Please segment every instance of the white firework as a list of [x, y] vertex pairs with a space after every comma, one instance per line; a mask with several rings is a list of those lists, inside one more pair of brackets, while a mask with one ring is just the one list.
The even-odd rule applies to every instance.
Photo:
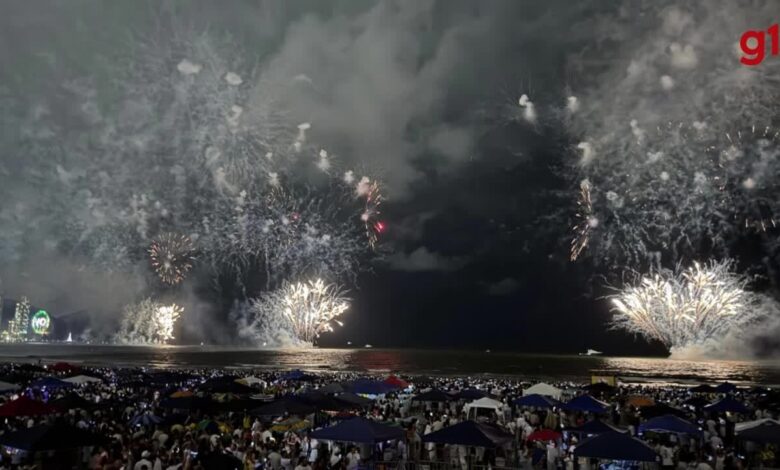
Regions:
[[320, 278], [306, 282], [286, 283], [279, 289], [266, 293], [262, 297], [250, 301], [247, 308], [243, 312], [243, 316], [237, 319], [240, 333], [245, 337], [259, 344], [269, 343], [277, 345], [282, 337], [304, 345], [313, 345], [322, 334], [333, 331], [335, 325], [343, 325], [338, 318], [350, 307], [350, 299], [346, 297], [341, 287], [327, 283]]
[[114, 338], [116, 342], [124, 344], [146, 344], [163, 345], [174, 339], [174, 329], [177, 321], [183, 314], [182, 308], [175, 304], [163, 304], [148, 298], [138, 303], [126, 306], [123, 311], [120, 327]]
[[715, 343], [727, 336], [738, 335], [768, 316], [770, 308], [774, 310], [774, 305], [761, 295], [747, 290], [748, 279], [733, 272], [734, 262], [728, 261], [713, 261], [703, 264], [696, 263], [685, 269], [679, 267], [675, 270], [657, 270], [641, 279], [635, 284], [624, 287], [618, 294], [610, 296], [614, 308], [613, 327], [660, 342], [670, 350]]

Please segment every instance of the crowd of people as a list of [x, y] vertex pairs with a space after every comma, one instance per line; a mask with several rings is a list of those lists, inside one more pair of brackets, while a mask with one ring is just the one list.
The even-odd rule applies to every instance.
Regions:
[[[6, 365], [0, 371], [5, 404], [0, 405], [0, 469], [78, 468], [128, 470], [202, 469], [347, 470], [378, 467], [435, 470], [447, 468], [528, 468], [564, 469], [585, 468], [635, 468], [636, 464], [577, 456], [576, 448], [599, 431], [593, 424], [640, 438], [658, 454], [653, 465], [663, 468], [728, 469], [770, 467], [778, 465], [774, 444], [741, 440], [737, 431], [738, 422], [776, 419], [780, 401], [772, 389], [727, 386], [719, 389], [673, 386], [554, 383], [549, 387], [558, 392], [539, 403], [516, 402], [532, 384], [511, 378], [377, 377], [347, 373], [260, 372], [243, 370], [242, 374], [211, 370], [163, 371], [141, 369], [78, 368], [65, 364], [45, 365]], [[318, 431], [349, 420], [362, 418], [399, 430], [398, 437], [380, 442], [358, 439], [352, 442], [317, 439]], [[472, 446], [443, 442], [435, 433], [472, 420], [496, 445]], [[643, 429], [643, 423], [656, 416], [677, 416], [696, 427], [696, 431], [668, 432]], [[725, 410], [707, 405], [727, 397], [739, 407]], [[577, 397], [587, 396], [593, 409], [565, 405]], [[484, 400], [486, 407], [473, 406], [474, 400]]]

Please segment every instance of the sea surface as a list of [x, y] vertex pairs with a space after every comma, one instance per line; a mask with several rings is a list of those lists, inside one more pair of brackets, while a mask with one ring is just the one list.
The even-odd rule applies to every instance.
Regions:
[[65, 361], [87, 365], [106, 366], [139, 366], [161, 368], [202, 368], [207, 367], [320, 371], [348, 371], [380, 373], [391, 372], [414, 375], [463, 376], [509, 376], [528, 380], [589, 381], [592, 375], [616, 376], [630, 382], [675, 383], [717, 382], [728, 381], [739, 384], [757, 384], [780, 387], [780, 361], [694, 361], [657, 358], [555, 355], [538, 355], [502, 352], [400, 349], [232, 349], [204, 346], [183, 346], [149, 347], [67, 344], [28, 344], [0, 344], [0, 362], [48, 362]]

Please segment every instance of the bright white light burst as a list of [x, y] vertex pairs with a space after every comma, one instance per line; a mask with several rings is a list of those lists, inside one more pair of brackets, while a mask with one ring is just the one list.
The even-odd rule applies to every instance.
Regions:
[[704, 264], [695, 263], [686, 269], [660, 270], [651, 275], [642, 278], [638, 284], [625, 287], [620, 293], [611, 297], [615, 313], [612, 324], [616, 329], [620, 329], [659, 341], [671, 350], [720, 340], [729, 335], [737, 334], [764, 318], [767, 309], [764, 297], [759, 294], [746, 290], [747, 278], [733, 272], [733, 261], [714, 261]]

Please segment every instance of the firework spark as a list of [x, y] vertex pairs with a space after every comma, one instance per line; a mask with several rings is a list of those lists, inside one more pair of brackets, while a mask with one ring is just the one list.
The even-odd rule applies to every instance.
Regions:
[[173, 333], [176, 322], [183, 314], [183, 309], [175, 304], [162, 304], [149, 298], [138, 303], [126, 306], [123, 312], [123, 316], [119, 331], [114, 338], [116, 342], [127, 344], [165, 344], [174, 339]]
[[321, 278], [306, 282], [286, 283], [280, 288], [250, 302], [246, 314], [250, 317], [239, 319], [239, 324], [248, 325], [241, 329], [244, 336], [249, 337], [262, 344], [279, 337], [281, 333], [298, 344], [311, 345], [324, 333], [333, 331], [335, 325], [343, 325], [338, 319], [350, 306], [350, 299], [346, 298], [342, 289], [334, 284], [326, 284]]
[[570, 260], [575, 261], [588, 244], [591, 230], [597, 225], [598, 221], [593, 215], [593, 209], [591, 197], [591, 189], [589, 181], [586, 179], [581, 182], [579, 197], [577, 202], [578, 206], [578, 210], [576, 215], [578, 222], [572, 227], [573, 235], [570, 250]]
[[191, 270], [193, 261], [193, 246], [192, 241], [189, 237], [182, 235], [170, 233], [165, 233], [153, 241], [148, 250], [152, 267], [163, 282], [169, 285], [175, 285], [183, 281], [189, 271]]
[[695, 263], [687, 269], [661, 270], [643, 278], [635, 285], [629, 285], [611, 298], [616, 313], [613, 320], [614, 327], [661, 342], [670, 350], [703, 344], [721, 339], [728, 334], [738, 334], [748, 326], [760, 321], [764, 316], [763, 297], [746, 289], [748, 279], [733, 272], [733, 261], [714, 261], [704, 264]]
[[380, 221], [376, 220], [380, 213], [380, 207], [383, 201], [383, 197], [378, 182], [375, 180], [367, 186], [365, 197], [365, 209], [361, 215], [361, 220], [363, 221], [368, 242], [371, 249], [375, 249], [379, 236], [384, 230], [384, 224]]

